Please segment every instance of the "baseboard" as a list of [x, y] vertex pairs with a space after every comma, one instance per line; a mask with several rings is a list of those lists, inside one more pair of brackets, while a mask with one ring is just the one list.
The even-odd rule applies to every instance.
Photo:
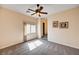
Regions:
[[79, 49], [79, 47], [75, 47], [70, 45], [57, 42], [48, 40], [50, 42], [51, 42], [61, 45], [73, 48], [78, 49]]
[[16, 46], [15, 45], [23, 43], [23, 41], [22, 41], [20, 42], [19, 42], [11, 44], [6, 44], [5, 46], [1, 46], [0, 49], [4, 49], [12, 46]]

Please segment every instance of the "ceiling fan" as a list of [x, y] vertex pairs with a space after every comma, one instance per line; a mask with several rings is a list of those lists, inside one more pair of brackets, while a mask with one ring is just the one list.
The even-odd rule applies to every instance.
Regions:
[[38, 3], [37, 5], [37, 9], [33, 10], [34, 9], [28, 9], [27, 12], [30, 13], [30, 11], [34, 12], [30, 15], [34, 15], [37, 14], [40, 18], [41, 16], [41, 14], [49, 14], [46, 12], [42, 12], [42, 11], [44, 7], [39, 5]]

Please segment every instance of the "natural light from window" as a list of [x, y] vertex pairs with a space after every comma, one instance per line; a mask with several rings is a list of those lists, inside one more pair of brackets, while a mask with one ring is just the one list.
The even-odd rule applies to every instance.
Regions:
[[30, 32], [30, 24], [27, 24], [25, 27], [25, 35], [29, 34]]
[[44, 43], [39, 40], [36, 40], [36, 41], [28, 43], [29, 50], [32, 50], [38, 47]]
[[26, 24], [25, 27], [25, 35], [27, 35], [32, 33], [36, 33], [36, 25]]
[[31, 33], [36, 33], [36, 25], [31, 25]]

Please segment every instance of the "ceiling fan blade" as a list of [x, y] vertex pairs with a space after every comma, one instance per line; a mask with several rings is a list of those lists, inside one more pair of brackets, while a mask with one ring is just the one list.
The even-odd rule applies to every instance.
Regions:
[[39, 12], [42, 14], [49, 14], [46, 12]]
[[28, 10], [35, 12], [35, 10], [29, 9]]
[[30, 11], [25, 11], [28, 13], [30, 13]]
[[33, 15], [37, 13], [32, 13], [34, 14], [30, 14]]

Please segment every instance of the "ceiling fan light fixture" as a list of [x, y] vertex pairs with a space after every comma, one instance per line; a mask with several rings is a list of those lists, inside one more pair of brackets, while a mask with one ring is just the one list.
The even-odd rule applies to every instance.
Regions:
[[42, 12], [42, 11], [44, 7], [39, 5], [38, 3], [37, 5], [37, 9], [33, 10], [34, 9], [27, 9], [30, 11], [35, 12], [30, 15], [35, 15], [39, 17], [41, 17], [43, 13], [44, 14], [49, 14], [46, 12]]
[[40, 13], [37, 13], [38, 16]]

